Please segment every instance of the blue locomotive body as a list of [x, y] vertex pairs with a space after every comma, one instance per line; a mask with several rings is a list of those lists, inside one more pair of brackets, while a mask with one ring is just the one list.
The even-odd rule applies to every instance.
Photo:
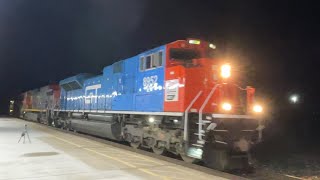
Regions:
[[[81, 111], [79, 110], [102, 111], [106, 110], [111, 111], [123, 111], [162, 112], [164, 108], [164, 93], [163, 89], [164, 85], [165, 48], [165, 46], [161, 46], [124, 60], [115, 63], [103, 69], [103, 74], [93, 77], [87, 74], [80, 74], [60, 81], [61, 91], [61, 104], [60, 106], [62, 110], [71, 110]], [[155, 67], [147, 69], [143, 66], [147, 64], [140, 61], [148, 61], [148, 57], [155, 59], [158, 59], [157, 64], [152, 65]], [[151, 62], [146, 63], [155, 63], [157, 61]], [[152, 66], [151, 64], [147, 66]]]

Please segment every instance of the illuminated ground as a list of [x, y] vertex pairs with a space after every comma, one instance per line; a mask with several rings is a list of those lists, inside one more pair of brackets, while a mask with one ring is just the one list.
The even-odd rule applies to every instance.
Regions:
[[[224, 178], [208, 174], [185, 167], [122, 149], [74, 135], [61, 132], [55, 130], [44, 126], [16, 119], [8, 118], [0, 118], [0, 179], [81, 179], [179, 179], [226, 179]], [[27, 137], [24, 145], [22, 139], [20, 143], [17, 143], [24, 128], [24, 124], [28, 124], [29, 132], [31, 143], [29, 143]]]

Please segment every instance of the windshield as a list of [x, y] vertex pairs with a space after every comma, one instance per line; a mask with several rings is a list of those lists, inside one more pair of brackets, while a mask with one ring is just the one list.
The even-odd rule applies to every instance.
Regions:
[[191, 49], [185, 49], [174, 48], [170, 49], [170, 59], [183, 60], [190, 60], [200, 58], [200, 54], [197, 50]]
[[214, 58], [215, 56], [215, 51], [211, 49], [210, 49], [205, 53], [205, 57], [208, 58]]

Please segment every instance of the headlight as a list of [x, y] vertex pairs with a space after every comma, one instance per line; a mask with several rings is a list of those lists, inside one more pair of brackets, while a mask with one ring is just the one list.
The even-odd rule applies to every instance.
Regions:
[[254, 105], [253, 107], [253, 111], [257, 113], [261, 113], [263, 110], [262, 106], [260, 105]]
[[232, 105], [229, 103], [223, 103], [222, 105], [222, 109], [228, 111], [230, 111], [232, 109]]
[[191, 39], [190, 41], [189, 39], [189, 44], [194, 44], [199, 45], [201, 43], [200, 40]]
[[212, 49], [216, 49], [216, 46], [213, 44], [209, 44], [209, 47]]
[[150, 122], [148, 123], [153, 123], [155, 121], [154, 117], [149, 117], [148, 121]]
[[225, 64], [221, 66], [221, 74], [222, 78], [229, 78], [231, 75], [231, 66], [229, 64]]

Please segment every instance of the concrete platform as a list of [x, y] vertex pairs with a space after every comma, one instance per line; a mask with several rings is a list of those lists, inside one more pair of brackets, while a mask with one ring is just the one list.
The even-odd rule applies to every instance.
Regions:
[[[132, 180], [137, 179], [195, 179], [199, 180], [212, 179], [222, 180], [227, 178], [216, 176], [164, 161], [122, 149], [106, 144], [70, 134], [58, 131], [41, 125], [13, 118], [0, 118], [0, 180], [9, 179], [74, 179], [78, 180], [85, 179], [128, 179]], [[31, 142], [31, 144], [26, 137], [24, 144], [23, 139], [18, 143], [21, 133], [24, 129], [24, 124], [27, 124]]]

